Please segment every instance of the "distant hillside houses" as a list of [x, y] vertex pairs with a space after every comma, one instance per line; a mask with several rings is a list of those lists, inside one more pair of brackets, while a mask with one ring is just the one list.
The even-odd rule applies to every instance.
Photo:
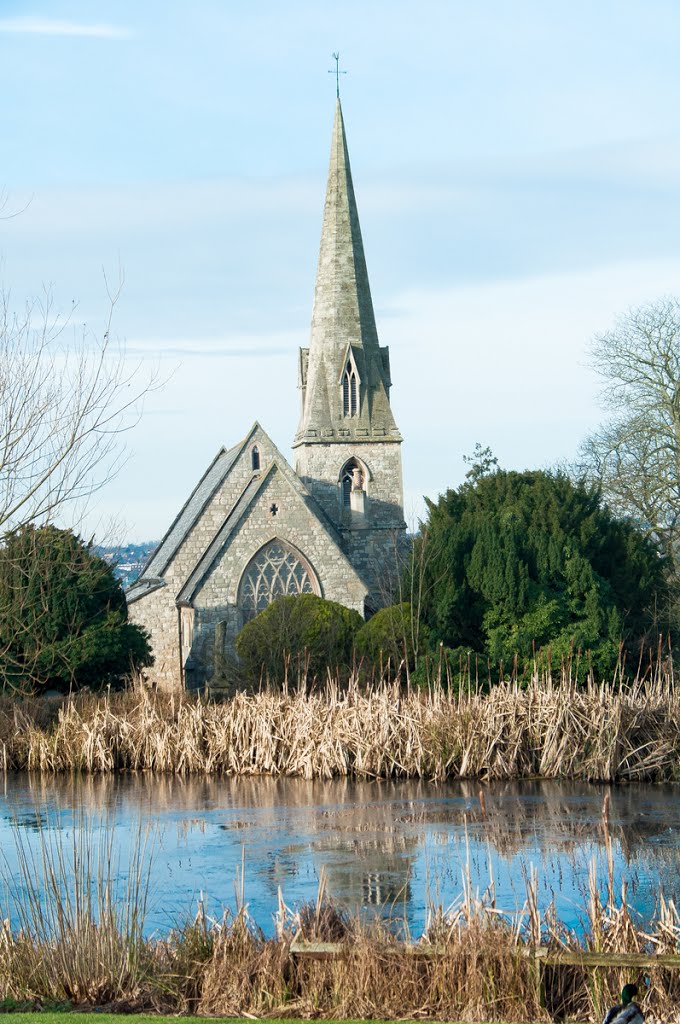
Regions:
[[136, 581], [144, 566], [157, 547], [158, 541], [135, 544], [104, 546], [98, 546], [94, 549], [100, 557], [114, 566], [114, 573], [126, 589]]

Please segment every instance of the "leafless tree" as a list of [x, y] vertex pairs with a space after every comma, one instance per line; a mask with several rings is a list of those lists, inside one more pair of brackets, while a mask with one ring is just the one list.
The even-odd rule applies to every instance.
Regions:
[[51, 520], [66, 507], [80, 504], [117, 473], [122, 463], [122, 434], [138, 420], [143, 396], [157, 384], [153, 376], [140, 382], [138, 367], [131, 369], [122, 348], [111, 337], [111, 319], [121, 289], [110, 295], [109, 320], [100, 339], [85, 327], [76, 329], [72, 318], [62, 319], [54, 313], [49, 295], [42, 300], [27, 304], [20, 313], [13, 312], [7, 295], [0, 302], [0, 534], [21, 525]]
[[614, 510], [635, 520], [659, 541], [677, 578], [680, 568], [680, 300], [668, 298], [629, 311], [617, 320], [613, 329], [595, 338], [592, 351], [593, 365], [604, 382], [603, 403], [613, 417], [583, 443], [581, 450], [581, 466], [601, 485], [605, 499]]

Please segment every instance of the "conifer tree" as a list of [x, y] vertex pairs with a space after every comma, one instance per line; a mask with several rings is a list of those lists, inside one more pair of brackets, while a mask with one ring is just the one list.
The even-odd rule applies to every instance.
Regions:
[[538, 652], [545, 665], [549, 650], [553, 667], [559, 667], [561, 659], [577, 654], [601, 676], [613, 673], [623, 644], [629, 667], [636, 667], [640, 645], [657, 647], [659, 633], [667, 629], [667, 595], [663, 560], [653, 542], [626, 520], [617, 519], [602, 503], [597, 488], [571, 481], [566, 475], [536, 471], [523, 473], [500, 471], [468, 474], [468, 482], [428, 503], [428, 516], [417, 539], [414, 563], [425, 567], [421, 615], [433, 638], [451, 648], [466, 648], [510, 669], [517, 655], [520, 669], [532, 663]]
[[0, 547], [0, 678], [3, 688], [23, 692], [36, 692], [48, 688], [66, 691], [86, 685], [96, 689], [117, 682], [132, 670], [150, 662], [150, 652], [145, 632], [127, 620], [127, 607], [121, 584], [115, 577], [112, 566], [99, 557], [72, 532], [51, 526], [36, 527], [28, 524], [7, 535]]

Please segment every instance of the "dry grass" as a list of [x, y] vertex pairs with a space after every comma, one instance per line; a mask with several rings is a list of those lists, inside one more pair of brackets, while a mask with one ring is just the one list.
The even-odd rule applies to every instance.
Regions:
[[[630, 970], [563, 967], [546, 969], [539, 989], [530, 950], [538, 943], [569, 950], [664, 953], [677, 952], [680, 939], [680, 917], [673, 903], [659, 899], [659, 914], [647, 932], [638, 927], [622, 893], [615, 897], [610, 874], [608, 895], [601, 900], [599, 881], [592, 877], [589, 904], [584, 908], [585, 934], [579, 939], [560, 925], [551, 909], [542, 917], [537, 905], [538, 877], [528, 878], [524, 909], [516, 915], [501, 914], [493, 903], [492, 886], [481, 901], [468, 885], [452, 908], [431, 907], [424, 936], [410, 937], [402, 921], [366, 923], [346, 916], [325, 894], [322, 882], [316, 903], [292, 912], [280, 901], [275, 937], [267, 938], [243, 909], [212, 922], [202, 912], [164, 937], [144, 937], [147, 868], [141, 843], [131, 857], [133, 883], [123, 891], [114, 892], [120, 866], [112, 856], [113, 834], [100, 840], [82, 829], [74, 831], [75, 840], [44, 836], [36, 859], [25, 853], [20, 858], [15, 892], [27, 891], [18, 928], [13, 931], [6, 921], [0, 932], [0, 999], [42, 1006], [68, 1001], [73, 1005], [225, 1016], [486, 1021], [600, 1020], [630, 977]], [[652, 968], [643, 1007], [649, 1019], [677, 1020], [680, 974]], [[299, 958], [290, 947], [297, 940], [340, 942], [340, 956], [322, 961]], [[65, 885], [75, 868], [75, 881]]]
[[451, 690], [437, 682], [424, 692], [387, 684], [366, 690], [352, 682], [344, 689], [331, 683], [319, 691], [239, 693], [222, 703], [188, 697], [155, 695], [143, 689], [103, 698], [75, 698], [47, 714], [38, 701], [25, 707], [7, 702], [0, 706], [0, 767], [56, 772], [77, 771], [104, 773], [120, 770], [148, 770], [178, 774], [287, 775], [305, 778], [419, 778], [436, 781], [455, 778], [511, 779], [533, 777], [620, 781], [659, 781], [680, 778], [680, 702], [670, 679], [648, 680], [625, 687], [589, 684], [579, 689], [566, 677], [561, 682], [501, 683], [487, 693]]
[[206, 972], [200, 1013], [232, 1016], [245, 1011], [260, 1016], [281, 1015], [308, 1018], [360, 1019], [365, 1018], [394, 1019], [423, 1018], [447, 1020], [511, 1020], [548, 1019], [538, 1004], [530, 966], [504, 936], [474, 929], [453, 937], [439, 956], [431, 957], [399, 952], [390, 936], [377, 928], [357, 934], [347, 946], [345, 954], [336, 960], [302, 960], [291, 957], [283, 943], [253, 936], [237, 948], [240, 966], [234, 970], [234, 947], [231, 941], [218, 942], [214, 958]]
[[7, 916], [0, 931], [0, 991], [5, 999], [17, 1000], [49, 997], [50, 1001], [99, 1004], [137, 996], [143, 985], [150, 950], [143, 934], [151, 865], [146, 838], [140, 833], [122, 873], [128, 880], [121, 883], [121, 866], [112, 829], [95, 831], [81, 818], [69, 832], [40, 833], [37, 849], [27, 842], [24, 834], [18, 827], [14, 832], [18, 869], [14, 872], [0, 869], [3, 885], [3, 910], [9, 912], [16, 925], [13, 933]]
[[[539, 943], [557, 950], [621, 953], [677, 953], [680, 940], [680, 917], [674, 904], [659, 897], [659, 914], [647, 932], [635, 924], [635, 914], [625, 901], [625, 889], [616, 900], [610, 886], [605, 900], [600, 899], [599, 881], [592, 875], [589, 904], [584, 909], [585, 934], [578, 939], [556, 920], [552, 908], [542, 917], [538, 909], [539, 878], [533, 875], [527, 882], [526, 902], [521, 914], [502, 914], [491, 901], [479, 901], [467, 889], [452, 908], [431, 907], [424, 936], [410, 939], [403, 922], [365, 923], [343, 919], [344, 934], [337, 936], [338, 909], [331, 899], [290, 916], [276, 938], [268, 939], [242, 914], [225, 925], [218, 925], [213, 957], [206, 965], [198, 1012], [213, 1015], [280, 1016], [334, 1019], [415, 1019], [485, 1021], [601, 1020], [609, 1006], [618, 1001], [622, 986], [633, 979], [629, 968], [544, 967], [539, 984], [531, 951]], [[641, 1000], [648, 1020], [679, 1021], [680, 973], [649, 966], [647, 988], [640, 977]], [[291, 954], [291, 938], [341, 942], [342, 954], [333, 960], [300, 959]], [[319, 922], [331, 925], [328, 933], [318, 927]]]

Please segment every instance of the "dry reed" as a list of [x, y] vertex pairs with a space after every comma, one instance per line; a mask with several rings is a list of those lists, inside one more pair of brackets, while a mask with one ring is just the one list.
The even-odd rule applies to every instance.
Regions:
[[[424, 936], [412, 940], [404, 922], [349, 920], [320, 889], [320, 900], [279, 921], [276, 938], [267, 939], [244, 912], [216, 926], [212, 958], [205, 963], [201, 994], [195, 1005], [198, 1012], [213, 1015], [243, 1015], [338, 1019], [417, 1019], [479, 1021], [601, 1020], [607, 1008], [617, 1001], [623, 985], [631, 980], [631, 968], [590, 968], [568, 965], [545, 967], [539, 979], [531, 951], [539, 944], [560, 952], [649, 953], [648, 988], [641, 984], [641, 997], [647, 1018], [679, 1021], [680, 972], [654, 966], [654, 954], [679, 953], [680, 917], [674, 903], [659, 896], [657, 918], [646, 931], [637, 925], [624, 888], [617, 899], [610, 874], [605, 899], [593, 872], [588, 905], [584, 909], [584, 934], [578, 937], [559, 923], [551, 906], [542, 916], [538, 908], [539, 877], [533, 872], [526, 882], [526, 902], [520, 914], [502, 914], [492, 898], [478, 899], [467, 886], [453, 908], [431, 907]], [[300, 959], [294, 955], [295, 940], [339, 943], [339, 955], [332, 960]]]
[[[130, 858], [132, 884], [114, 894], [119, 867], [112, 856], [113, 832], [95, 840], [91, 832], [75, 830], [73, 840], [42, 836], [37, 854], [21, 853], [15, 891], [28, 890], [14, 930], [6, 920], [0, 929], [0, 999], [22, 1001], [37, 1007], [67, 1000], [71, 1006], [258, 1017], [499, 1021], [599, 1020], [631, 976], [630, 970], [573, 966], [546, 967], [539, 986], [531, 951], [539, 943], [556, 950], [650, 953], [650, 989], [644, 993], [644, 1009], [650, 1019], [676, 1020], [680, 974], [653, 966], [654, 953], [677, 953], [680, 940], [680, 917], [674, 904], [660, 895], [656, 919], [646, 931], [637, 926], [624, 894], [614, 894], [612, 873], [602, 899], [600, 881], [593, 876], [580, 939], [557, 922], [552, 907], [542, 916], [538, 907], [539, 878], [533, 872], [527, 880], [525, 906], [513, 915], [500, 913], [493, 902], [493, 886], [481, 900], [468, 884], [452, 908], [431, 907], [423, 937], [409, 937], [405, 922], [351, 919], [325, 894], [322, 878], [316, 903], [291, 911], [280, 901], [274, 937], [268, 938], [251, 920], [244, 905], [218, 922], [208, 919], [202, 906], [196, 917], [161, 937], [145, 937], [147, 862], [141, 844]], [[338, 956], [328, 960], [303, 959], [294, 950], [299, 941], [337, 942]]]
[[463, 689], [455, 692], [437, 683], [424, 692], [387, 685], [366, 689], [353, 682], [343, 689], [331, 682], [318, 691], [239, 693], [224, 702], [211, 702], [184, 695], [156, 695], [144, 689], [122, 695], [69, 699], [48, 718], [34, 704], [26, 708], [7, 702], [0, 706], [0, 767], [51, 772], [141, 770], [181, 774], [214, 773], [237, 776], [264, 774], [326, 779], [345, 776], [370, 779], [418, 778], [436, 781], [457, 778], [509, 779], [535, 777], [614, 781], [669, 781], [680, 777], [680, 702], [670, 680], [654, 679], [627, 686], [589, 683], [579, 689], [566, 677], [559, 683], [533, 681], [525, 688], [514, 682], [499, 683], [486, 694]]
[[128, 881], [121, 881], [120, 862], [113, 829], [106, 827], [95, 832], [90, 824], [78, 816], [69, 832], [39, 833], [37, 849], [28, 842], [20, 828], [14, 830], [17, 870], [11, 871], [6, 860], [0, 874], [3, 884], [3, 911], [12, 914], [3, 920], [0, 936], [0, 989], [5, 999], [30, 999], [48, 996], [51, 1001], [100, 1004], [137, 996], [142, 988], [150, 952], [143, 934], [151, 867], [146, 837], [140, 832], [123, 869]]

